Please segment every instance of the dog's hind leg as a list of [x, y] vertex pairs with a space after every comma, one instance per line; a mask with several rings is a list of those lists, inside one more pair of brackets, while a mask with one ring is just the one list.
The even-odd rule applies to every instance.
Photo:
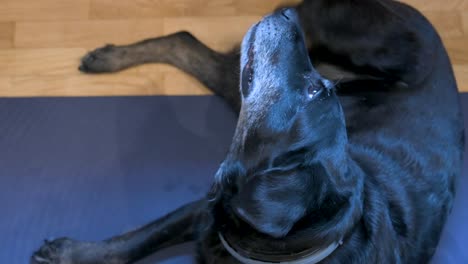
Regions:
[[226, 99], [231, 106], [236, 110], [240, 110], [239, 73], [239, 52], [235, 50], [225, 54], [214, 51], [202, 43], [188, 32], [179, 32], [171, 35], [145, 40], [134, 44], [123, 46], [108, 45], [104, 47], [96, 49], [83, 57], [79, 68], [82, 72], [91, 73], [103, 73], [119, 71], [134, 66], [147, 63], [163, 63], [172, 65], [195, 77], [203, 84], [210, 89], [216, 94]]
[[209, 225], [208, 206], [206, 200], [201, 200], [182, 207], [175, 211], [161, 218], [138, 229], [100, 242], [81, 242], [66, 238], [58, 239], [50, 242], [46, 241], [44, 245], [31, 257], [31, 264], [121, 264], [132, 263], [145, 257], [160, 249], [168, 247], [188, 241], [194, 240], [197, 236], [199, 231], [204, 228], [204, 224]]
[[366, 74], [376, 78], [409, 84], [422, 81], [430, 74], [432, 67], [427, 58], [434, 54], [434, 50], [443, 50], [440, 40], [432, 26], [414, 9], [397, 1], [369, 0], [354, 1], [342, 0], [305, 0], [297, 8], [309, 47], [312, 60], [324, 61], [341, 67], [359, 74]]

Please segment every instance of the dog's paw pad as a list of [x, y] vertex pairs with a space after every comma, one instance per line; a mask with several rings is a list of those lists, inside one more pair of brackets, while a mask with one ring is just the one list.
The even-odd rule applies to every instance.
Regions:
[[81, 63], [78, 69], [82, 72], [87, 73], [98, 73], [113, 72], [117, 71], [121, 69], [121, 63], [124, 52], [117, 47], [113, 45], [108, 45], [96, 49], [92, 51], [87, 54], [81, 59]]
[[70, 255], [69, 253], [73, 251], [74, 243], [76, 243], [71, 240], [66, 238], [63, 238], [52, 241], [45, 240], [44, 243], [39, 250], [34, 253], [31, 257], [30, 264], [59, 264], [72, 263], [70, 259], [66, 256]]

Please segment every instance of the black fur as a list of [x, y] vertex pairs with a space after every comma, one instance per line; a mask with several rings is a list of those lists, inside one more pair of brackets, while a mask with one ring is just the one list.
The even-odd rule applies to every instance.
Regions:
[[92, 52], [83, 59], [80, 69], [85, 72], [112, 72], [142, 63], [159, 62], [172, 64], [195, 76], [239, 111], [239, 121], [231, 147], [215, 178], [215, 182], [206, 198], [188, 205], [135, 231], [100, 242], [88, 243], [65, 239], [48, 242], [32, 256], [31, 263], [132, 263], [159, 249], [192, 240], [197, 240], [199, 263], [238, 263], [221, 245], [218, 232], [222, 233], [237, 250], [258, 257], [293, 253], [326, 246], [343, 238], [343, 245], [320, 263], [427, 263], [435, 252], [443, 226], [452, 206], [457, 177], [460, 173], [464, 142], [462, 122], [456, 83], [446, 51], [436, 31], [422, 15], [407, 5], [391, 0], [306, 0], [294, 9], [281, 9], [266, 17], [249, 31], [241, 48], [241, 59], [236, 50], [228, 54], [221, 54], [209, 49], [188, 33], [183, 32], [126, 46], [109, 46]]

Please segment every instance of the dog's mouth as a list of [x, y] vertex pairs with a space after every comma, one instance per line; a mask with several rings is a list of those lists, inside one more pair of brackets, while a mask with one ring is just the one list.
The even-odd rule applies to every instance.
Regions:
[[242, 90], [245, 96], [246, 95], [247, 95], [250, 88], [251, 88], [254, 76], [254, 70], [253, 65], [254, 67], [255, 51], [255, 45], [256, 33], [259, 23], [252, 28], [252, 30], [251, 35], [248, 44], [249, 45], [247, 55], [247, 61], [242, 71]]

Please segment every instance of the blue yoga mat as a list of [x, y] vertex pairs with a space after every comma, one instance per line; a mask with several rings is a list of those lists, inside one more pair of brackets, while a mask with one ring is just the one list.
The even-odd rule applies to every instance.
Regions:
[[[182, 204], [202, 197], [208, 189], [213, 177], [229, 146], [236, 122], [235, 114], [218, 98], [210, 96], [196, 97], [144, 97], [0, 99], [0, 263], [17, 264], [28, 263], [30, 254], [39, 247], [44, 238], [67, 236], [83, 240], [101, 240], [144, 224], [175, 209]], [[465, 161], [466, 172], [460, 180], [457, 200], [434, 261], [435, 264], [468, 263], [466, 248], [468, 241], [468, 214], [463, 205], [468, 199], [468, 165]], [[193, 263], [193, 245], [188, 244], [163, 251], [139, 263], [141, 264], [163, 263], [168, 264]], [[463, 95], [465, 111], [468, 117], [468, 95]]]

